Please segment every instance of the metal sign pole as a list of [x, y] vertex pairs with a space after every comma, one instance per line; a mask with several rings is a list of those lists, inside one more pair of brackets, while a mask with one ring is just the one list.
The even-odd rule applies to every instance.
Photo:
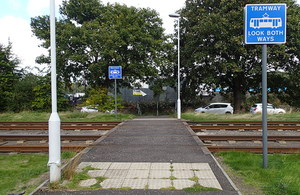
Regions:
[[282, 3], [277, 4], [272, 3], [268, 4], [247, 4], [244, 8], [244, 36], [245, 44], [262, 44], [262, 104], [263, 110], [262, 116], [263, 138], [263, 167], [266, 168], [268, 167], [268, 163], [267, 128], [267, 44], [284, 44], [286, 41], [286, 18], [287, 13], [286, 4]]
[[268, 141], [267, 132], [267, 45], [265, 44], [263, 45], [262, 46], [262, 103], [263, 108], [262, 119], [263, 137], [263, 168], [267, 168], [268, 166], [268, 152], [267, 139]]
[[109, 71], [108, 69], [109, 75], [109, 79], [115, 79], [115, 117], [117, 120], [117, 84], [116, 79], [121, 79], [122, 77], [122, 67], [120, 66], [109, 66]]
[[117, 120], [117, 81], [116, 80], [118, 79], [115, 79], [115, 117]]

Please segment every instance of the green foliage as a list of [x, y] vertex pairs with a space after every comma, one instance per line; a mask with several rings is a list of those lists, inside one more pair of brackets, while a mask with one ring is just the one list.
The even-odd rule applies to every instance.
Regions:
[[[123, 79], [118, 81], [118, 85], [130, 87], [130, 83], [135, 83], [138, 79], [142, 82], [150, 83], [158, 74], [158, 69], [162, 69], [170, 64], [168, 60], [168, 49], [173, 46], [166, 42], [168, 37], [164, 35], [161, 20], [158, 13], [154, 10], [143, 8], [128, 7], [124, 5], [117, 4], [111, 5], [112, 4], [103, 5], [100, 1], [94, 0], [71, 0], [67, 1], [63, 1], [60, 11], [63, 19], [59, 20], [56, 26], [57, 34], [57, 69], [59, 77], [67, 84], [71, 82], [71, 78], [75, 79], [79, 77], [83, 78], [81, 82], [87, 81], [91, 87], [102, 86], [109, 89], [113, 84], [113, 80], [108, 79], [108, 66], [121, 66]], [[42, 47], [49, 49], [50, 45], [49, 37], [49, 16], [39, 16], [31, 19], [31, 25], [33, 33], [43, 42]], [[39, 63], [49, 63], [49, 56], [41, 56], [37, 59]]]
[[[114, 96], [110, 95], [108, 95], [108, 90], [105, 88], [98, 87], [94, 88], [90, 88], [89, 93], [89, 98], [87, 98], [86, 103], [86, 105], [97, 106], [100, 111], [104, 112], [108, 110], [109, 111], [114, 110], [115, 108], [115, 100]], [[123, 108], [123, 107], [120, 102], [122, 99], [120, 98], [122, 97], [117, 97], [117, 104], [117, 108]]]
[[19, 60], [12, 54], [11, 50], [12, 48], [10, 43], [7, 47], [6, 47], [1, 44], [0, 45], [0, 98], [0, 113], [9, 109], [8, 103], [12, 101], [11, 100], [13, 95], [14, 84], [18, 81], [19, 75], [19, 73], [17, 69], [17, 65], [19, 64]]
[[28, 111], [32, 110], [32, 102], [34, 98], [34, 93], [33, 88], [38, 84], [39, 80], [38, 76], [35, 75], [31, 73], [27, 73], [22, 72], [22, 77], [15, 83], [13, 92], [12, 93], [11, 101], [8, 104], [8, 110], [15, 112], [18, 112], [26, 110]]
[[[32, 106], [33, 110], [40, 111], [51, 111], [52, 100], [51, 99], [51, 77], [48, 75], [39, 78], [39, 80], [38, 84], [33, 87], [34, 97], [32, 102]], [[63, 111], [67, 110], [70, 106], [71, 105], [67, 104], [68, 100], [64, 98], [64, 94], [62, 92], [62, 83], [58, 81], [57, 84], [57, 105], [58, 111]]]
[[[196, 1], [188, 0], [185, 7], [179, 11], [182, 17], [180, 26], [181, 28], [181, 53], [182, 67], [181, 71], [182, 75], [182, 99], [193, 99], [201, 89], [200, 84], [206, 84], [212, 87], [226, 88], [227, 92], [233, 92], [234, 100], [234, 109], [236, 113], [240, 112], [243, 95], [251, 89], [259, 89], [261, 81], [261, 45], [245, 45], [243, 41], [243, 9], [246, 4], [254, 4], [258, 1], [248, 0], [222, 0], [212, 1], [200, 0]], [[287, 2], [287, 43], [282, 45], [268, 45], [268, 69], [279, 70], [277, 69], [290, 70], [299, 65], [299, 54], [300, 38], [300, 29], [299, 25], [300, 19], [300, 7], [292, 0], [288, 0]], [[262, 0], [258, 3], [270, 3], [270, 0]], [[275, 0], [271, 3], [281, 2]], [[176, 45], [177, 41], [175, 38], [174, 42]]]
[[268, 154], [268, 168], [266, 169], [263, 168], [263, 158], [261, 154], [257, 154], [242, 152], [221, 152], [216, 155], [223, 157], [225, 163], [229, 165], [236, 173], [244, 178], [244, 182], [254, 186], [258, 187], [264, 191], [264, 194], [300, 194], [299, 186], [300, 178], [299, 180], [300, 168], [300, 154]]
[[277, 72], [269, 73], [268, 81], [270, 89], [271, 89], [272, 93], [276, 94], [280, 101], [288, 104], [291, 106], [300, 107], [300, 93], [299, 89], [300, 83], [300, 72], [299, 67], [295, 67], [293, 70], [285, 72]]

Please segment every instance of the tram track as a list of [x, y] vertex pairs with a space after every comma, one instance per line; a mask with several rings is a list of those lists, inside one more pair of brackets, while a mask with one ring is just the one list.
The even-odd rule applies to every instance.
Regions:
[[[236, 150], [237, 151], [245, 151], [258, 153], [262, 153], [262, 131], [262, 121], [198, 121], [194, 122], [186, 122], [196, 134], [190, 136], [198, 136], [211, 152]], [[0, 122], [0, 152], [47, 152], [48, 150], [48, 122]], [[105, 136], [105, 132], [117, 126], [121, 122], [117, 121], [111, 122], [61, 122], [61, 129], [65, 134], [60, 135], [62, 140], [61, 150], [65, 151], [69, 150], [74, 151], [79, 151], [89, 146], [94, 148], [91, 144], [102, 136]], [[268, 153], [293, 153], [300, 152], [300, 122], [296, 121], [269, 121], [268, 128], [272, 133], [268, 137]], [[139, 135], [130, 135], [133, 136], [188, 136], [190, 135], [152, 135], [143, 134]], [[123, 135], [115, 135], [120, 137]]]

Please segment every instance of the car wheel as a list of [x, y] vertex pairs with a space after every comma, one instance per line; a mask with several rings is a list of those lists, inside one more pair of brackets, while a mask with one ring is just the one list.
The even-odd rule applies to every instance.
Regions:
[[226, 112], [225, 114], [232, 114], [230, 112]]

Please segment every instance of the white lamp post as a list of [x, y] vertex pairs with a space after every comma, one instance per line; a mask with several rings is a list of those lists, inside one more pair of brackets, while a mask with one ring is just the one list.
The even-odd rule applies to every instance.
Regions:
[[181, 108], [180, 91], [180, 15], [175, 13], [171, 14], [169, 14], [169, 17], [176, 18], [178, 18], [178, 92], [177, 109], [177, 118], [180, 119], [181, 119]]
[[60, 151], [61, 153], [60, 134], [60, 120], [59, 116], [57, 112], [57, 99], [56, 64], [56, 55], [55, 20], [55, 0], [51, 0], [50, 3], [50, 29], [51, 51], [51, 85], [52, 107], [52, 111], [51, 115], [49, 119], [49, 127], [48, 125], [49, 133], [49, 158], [48, 165], [50, 168], [50, 183], [57, 182], [61, 179], [61, 156]]

